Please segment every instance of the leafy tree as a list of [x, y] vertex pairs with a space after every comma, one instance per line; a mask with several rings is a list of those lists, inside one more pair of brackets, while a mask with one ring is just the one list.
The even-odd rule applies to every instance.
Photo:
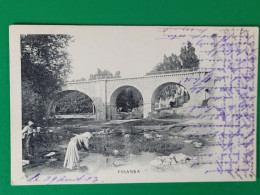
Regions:
[[69, 55], [66, 49], [67, 49], [72, 37], [69, 35], [21, 35], [21, 61], [22, 81], [31, 81], [32, 85], [34, 91], [40, 94], [44, 97], [48, 94], [50, 94], [58, 89], [61, 85], [66, 80], [71, 68], [70, 63]]
[[44, 109], [44, 102], [42, 97], [40, 94], [33, 91], [31, 85], [32, 87], [32, 84], [28, 82], [24, 82], [22, 85], [22, 106], [23, 120], [24, 122], [28, 122], [28, 120], [41, 121], [42, 119], [42, 113]]
[[137, 93], [133, 93], [135, 92], [129, 88], [127, 88], [120, 93], [119, 94], [116, 100], [116, 106], [118, 110], [118, 108], [122, 108], [122, 110], [120, 111], [127, 112], [128, 110], [132, 110], [134, 108], [139, 108], [137, 107], [142, 106], [142, 102], [143, 100], [141, 94]]
[[113, 75], [110, 71], [106, 70], [106, 69], [102, 71], [102, 70], [98, 68], [97, 71], [97, 73], [95, 74], [90, 74], [89, 80], [105, 79], [108, 78], [121, 78], [120, 73], [120, 71], [116, 71], [115, 75]]
[[192, 45], [192, 43], [188, 41], [187, 46], [182, 47], [181, 50], [180, 58], [182, 61], [182, 65], [184, 69], [197, 68], [199, 67], [199, 60], [196, 54], [195, 53], [195, 49]]
[[[67, 79], [71, 69], [69, 55], [67, 51], [67, 48], [72, 40], [72, 36], [68, 35], [21, 35], [21, 66], [22, 82], [23, 94], [22, 98], [23, 114], [23, 121], [30, 120], [39, 120], [44, 116], [45, 112], [45, 108], [48, 101], [52, 94], [56, 92]], [[34, 113], [36, 109], [39, 113]], [[41, 116], [36, 116], [36, 114]], [[29, 100], [33, 99], [33, 101]]]
[[181, 69], [181, 63], [179, 59], [175, 54], [171, 54], [171, 56], [167, 57], [165, 54], [164, 57], [163, 62], [161, 62], [156, 66], [155, 67], [152, 72], [163, 71], [173, 70], [177, 70]]
[[164, 101], [172, 98], [175, 101], [170, 103], [168, 106], [172, 107], [177, 106], [181, 106], [189, 101], [190, 97], [186, 89], [182, 86], [178, 84], [172, 83], [170, 83], [163, 86], [156, 91], [155, 96], [155, 102], [160, 102], [160, 100]]
[[86, 78], [82, 78], [84, 77], [81, 78], [75, 81], [86, 81]]
[[58, 113], [64, 114], [79, 113], [93, 113], [93, 102], [90, 97], [80, 92], [75, 92], [72, 92], [62, 97], [57, 103], [55, 111], [56, 115]]
[[114, 75], [114, 78], [121, 78], [120, 73], [120, 71], [116, 71]]
[[169, 84], [164, 86], [159, 89], [155, 95], [155, 99], [158, 103], [160, 99], [164, 100], [168, 99], [172, 97], [172, 98], [174, 97], [176, 93], [178, 88], [177, 89], [177, 85], [172, 83], [173, 84]]
[[181, 48], [181, 53], [179, 57], [177, 56], [178, 55], [172, 54], [169, 56], [164, 55], [163, 60], [163, 61], [156, 65], [153, 70], [149, 73], [147, 74], [155, 74], [159, 72], [160, 71], [182, 71], [182, 69], [188, 69], [195, 68], [195, 69], [199, 67], [199, 60], [196, 54], [195, 53], [195, 49], [192, 45], [192, 43], [188, 41], [187, 44], [188, 45]]

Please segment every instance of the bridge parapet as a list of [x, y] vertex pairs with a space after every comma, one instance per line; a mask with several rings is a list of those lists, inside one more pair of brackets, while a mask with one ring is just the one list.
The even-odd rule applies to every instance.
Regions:
[[93, 80], [78, 81], [74, 81], [66, 82], [66, 85], [71, 85], [85, 83], [91, 83], [114, 82], [118, 82], [126, 80], [136, 80], [152, 78], [166, 77], [177, 76], [183, 76], [194, 75], [204, 73], [209, 73], [209, 71], [203, 70], [196, 70], [196, 71], [178, 72], [168, 73], [164, 71], [163, 72], [165, 73], [151, 74], [147, 75], [138, 77], [134, 77], [118, 78], [109, 78]]
[[113, 78], [96, 80], [80, 81], [68, 82], [62, 87], [62, 91], [71, 90], [79, 91], [84, 93], [90, 97], [95, 105], [97, 113], [97, 120], [104, 120], [111, 119], [111, 107], [115, 103], [110, 101], [117, 97], [113, 97], [114, 92], [119, 89], [123, 89], [128, 87], [135, 88], [142, 95], [144, 107], [143, 112], [144, 117], [147, 117], [152, 112], [152, 108], [154, 103], [152, 98], [154, 93], [159, 86], [169, 83], [176, 83], [186, 88], [191, 97], [189, 103], [186, 105], [201, 105], [203, 100], [205, 99], [205, 92], [206, 88], [212, 85], [212, 76], [208, 71], [202, 70], [197, 70], [195, 71], [178, 72], [163, 74], [159, 74], [147, 75], [139, 77], [121, 78]]

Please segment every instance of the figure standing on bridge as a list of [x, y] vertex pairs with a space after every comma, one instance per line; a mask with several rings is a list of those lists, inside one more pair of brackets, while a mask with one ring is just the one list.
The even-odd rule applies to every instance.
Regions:
[[72, 138], [71, 139], [68, 145], [63, 166], [66, 168], [71, 169], [79, 169], [80, 167], [80, 159], [78, 151], [82, 149], [88, 150], [89, 146], [89, 140], [92, 136], [93, 135], [89, 132], [87, 132], [76, 136]]

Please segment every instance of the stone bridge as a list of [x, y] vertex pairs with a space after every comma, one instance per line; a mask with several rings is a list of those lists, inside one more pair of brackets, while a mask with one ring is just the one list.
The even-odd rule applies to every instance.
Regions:
[[67, 93], [69, 93], [72, 91], [78, 91], [83, 93], [89, 96], [92, 100], [95, 106], [97, 120], [111, 120], [112, 118], [113, 112], [115, 112], [115, 105], [118, 94], [125, 89], [130, 87], [133, 90], [138, 92], [142, 95], [143, 101], [143, 117], [146, 118], [149, 116], [149, 113], [153, 112], [155, 103], [155, 94], [158, 89], [165, 84], [172, 83], [176, 83], [182, 85], [188, 91], [190, 98], [189, 102], [185, 104], [186, 107], [193, 106], [201, 106], [203, 101], [207, 98], [205, 90], [212, 87], [212, 81], [211, 74], [205, 71], [197, 70], [198, 71], [182, 72], [178, 72], [166, 74], [153, 75], [149, 75], [140, 77], [130, 78], [119, 78], [105, 79], [84, 81], [70, 82], [66, 83], [66, 85], [62, 87], [62, 89], [50, 103], [47, 111], [47, 115], [55, 111], [56, 103], [59, 99]]

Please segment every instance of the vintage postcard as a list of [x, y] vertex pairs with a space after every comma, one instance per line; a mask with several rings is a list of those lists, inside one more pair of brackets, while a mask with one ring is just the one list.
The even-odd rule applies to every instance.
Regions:
[[258, 59], [258, 41], [259, 31], [257, 27], [134, 26], [132, 26], [12, 25], [10, 29], [11, 145], [11, 180], [13, 185], [126, 183], [223, 181], [256, 181], [256, 142]]

